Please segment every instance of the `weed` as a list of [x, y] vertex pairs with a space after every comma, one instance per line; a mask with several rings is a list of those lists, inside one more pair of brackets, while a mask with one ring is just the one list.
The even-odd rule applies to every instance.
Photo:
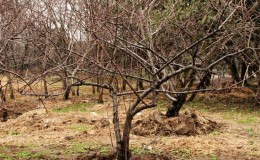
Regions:
[[76, 103], [74, 104], [70, 104], [63, 108], [57, 108], [53, 109], [53, 112], [61, 113], [76, 112], [76, 111], [83, 112], [88, 112], [90, 111], [92, 106], [96, 105], [96, 103]]

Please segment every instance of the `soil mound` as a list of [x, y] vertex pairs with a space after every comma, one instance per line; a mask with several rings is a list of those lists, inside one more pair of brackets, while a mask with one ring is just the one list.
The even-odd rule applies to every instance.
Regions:
[[182, 113], [179, 117], [169, 118], [168, 118], [161, 113], [157, 111], [156, 111], [152, 113], [147, 117], [143, 119], [138, 120], [133, 124], [132, 133], [136, 135], [142, 136], [151, 135], [161, 135], [165, 136], [174, 135], [188, 135], [186, 136], [195, 135], [200, 135], [207, 134], [211, 132], [215, 129], [217, 128], [217, 123], [205, 117], [198, 114], [194, 111], [186, 111], [183, 115]]

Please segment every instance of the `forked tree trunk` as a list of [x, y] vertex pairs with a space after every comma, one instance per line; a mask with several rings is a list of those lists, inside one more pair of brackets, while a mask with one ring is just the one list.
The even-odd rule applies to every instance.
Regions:
[[172, 104], [173, 105], [169, 107], [166, 113], [166, 116], [169, 117], [177, 117], [179, 116], [179, 112], [186, 100], [187, 94], [179, 94], [177, 97], [177, 101], [173, 101]]

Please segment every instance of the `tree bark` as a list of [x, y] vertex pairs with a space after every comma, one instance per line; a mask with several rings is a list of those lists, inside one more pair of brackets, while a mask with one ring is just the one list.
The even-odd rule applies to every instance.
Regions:
[[166, 116], [169, 117], [177, 117], [179, 116], [179, 112], [186, 100], [187, 94], [178, 94], [176, 100], [177, 98], [177, 101], [173, 101], [172, 104], [173, 105], [169, 107], [166, 113]]
[[15, 99], [13, 87], [12, 81], [9, 73], [7, 76], [9, 85], [10, 95], [10, 99]]
[[119, 154], [119, 160], [129, 160], [131, 157], [131, 153], [129, 149], [129, 145], [130, 135], [131, 126], [133, 118], [133, 115], [129, 112], [131, 111], [128, 111], [123, 132], [122, 145], [122, 147]]
[[103, 88], [101, 88], [101, 90], [99, 94], [98, 103], [104, 103], [103, 98]]
[[48, 89], [46, 77], [45, 76], [43, 80], [44, 86], [44, 91], [45, 99], [48, 98]]
[[225, 59], [225, 63], [226, 62], [231, 73], [232, 78], [235, 82], [239, 82], [240, 80], [240, 79], [237, 67], [234, 61], [234, 59]]

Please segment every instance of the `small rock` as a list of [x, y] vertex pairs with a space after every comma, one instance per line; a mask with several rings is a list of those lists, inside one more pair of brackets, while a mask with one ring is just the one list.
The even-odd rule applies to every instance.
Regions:
[[140, 112], [135, 115], [141, 116], [142, 114]]
[[152, 146], [150, 145], [146, 146], [145, 144], [144, 149], [146, 150], [150, 150], [151, 151], [152, 150]]
[[87, 133], [89, 133], [89, 135], [95, 135], [97, 133], [93, 130], [91, 130]]
[[71, 136], [65, 136], [64, 139], [66, 140], [70, 140], [74, 138]]
[[84, 123], [88, 121], [85, 117], [80, 117], [77, 119], [77, 123]]

